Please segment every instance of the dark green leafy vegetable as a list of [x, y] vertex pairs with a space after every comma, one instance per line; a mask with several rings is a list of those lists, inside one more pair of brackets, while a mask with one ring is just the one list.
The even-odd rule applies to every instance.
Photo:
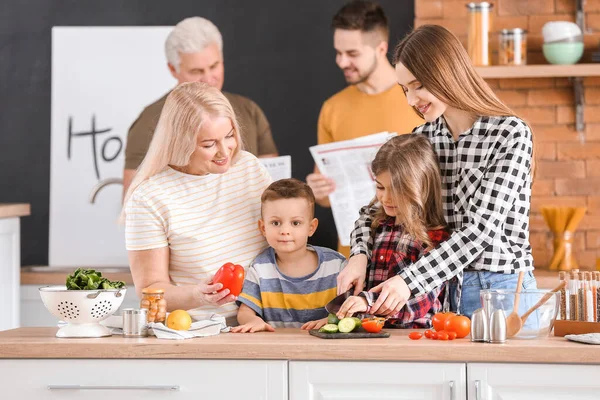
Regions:
[[78, 268], [74, 273], [68, 276], [66, 280], [66, 286], [68, 290], [86, 290], [109, 289], [117, 289], [125, 287], [125, 283], [121, 281], [116, 281], [112, 282], [106, 278], [102, 277], [102, 273], [91, 269], [86, 269]]

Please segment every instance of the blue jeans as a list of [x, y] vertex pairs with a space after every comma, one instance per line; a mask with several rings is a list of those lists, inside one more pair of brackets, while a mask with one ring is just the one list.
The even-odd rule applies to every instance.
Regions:
[[[506, 274], [484, 271], [479, 272], [467, 271], [464, 274], [460, 307], [460, 314], [466, 315], [470, 318], [475, 310], [482, 307], [480, 296], [480, 290], [491, 289], [502, 289], [515, 290], [518, 278], [518, 274]], [[532, 272], [530, 271], [525, 273], [522, 290], [530, 290], [537, 289], [537, 284]], [[454, 294], [457, 289], [457, 283], [450, 280], [450, 293], [451, 309], [456, 310], [456, 305], [454, 299]], [[519, 305], [519, 314], [522, 314], [534, 304], [527, 304], [527, 299], [522, 298]]]

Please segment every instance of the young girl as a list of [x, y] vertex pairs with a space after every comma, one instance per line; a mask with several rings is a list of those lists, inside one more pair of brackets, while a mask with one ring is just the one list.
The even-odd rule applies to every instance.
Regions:
[[[422, 135], [401, 135], [393, 138], [383, 145], [376, 155], [371, 167], [376, 179], [376, 198], [370, 203], [375, 210], [371, 226], [373, 246], [372, 254], [367, 273], [366, 291], [348, 298], [337, 313], [340, 318], [359, 312], [370, 312], [369, 308], [380, 296], [379, 292], [385, 282], [415, 262], [426, 252], [448, 238], [442, 206], [440, 173], [437, 158], [429, 141]], [[385, 324], [389, 327], [404, 328], [431, 328], [431, 316], [442, 309], [441, 298], [442, 285], [424, 294], [412, 298], [397, 312], [391, 315]], [[380, 313], [385, 313], [387, 309], [381, 309]], [[395, 309], [397, 303], [390, 306]]]
[[[469, 316], [481, 306], [479, 295], [481, 289], [516, 289], [518, 271], [526, 272], [523, 289], [536, 288], [529, 236], [529, 218], [533, 156], [533, 144], [531, 129], [504, 104], [497, 97], [475, 70], [458, 38], [441, 26], [425, 25], [408, 34], [395, 49], [396, 75], [409, 103], [427, 122], [413, 131], [430, 140], [438, 156], [441, 171], [444, 216], [453, 233], [448, 240], [383, 284], [379, 298], [372, 310], [381, 313], [381, 307], [389, 313], [397, 312], [409, 298], [427, 293], [450, 280], [451, 308]], [[338, 277], [338, 292], [344, 292], [354, 285], [356, 291], [361, 290], [365, 278], [367, 259], [373, 245], [371, 234], [372, 210], [364, 207], [352, 235], [352, 257], [347, 266]]]

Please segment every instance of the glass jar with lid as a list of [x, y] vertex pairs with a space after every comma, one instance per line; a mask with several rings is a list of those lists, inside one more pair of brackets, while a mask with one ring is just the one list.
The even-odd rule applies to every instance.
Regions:
[[514, 29], [503, 29], [499, 36], [499, 46], [498, 61], [500, 65], [523, 65], [527, 64], [527, 31], [519, 28]]
[[487, 2], [482, 2], [476, 3], [472, 2], [467, 4], [469, 16], [468, 21], [468, 53], [474, 66], [486, 66], [490, 65], [490, 56], [489, 35], [491, 31], [492, 20], [492, 16], [491, 12], [493, 5]]
[[147, 322], [165, 322], [166, 317], [167, 305], [166, 299], [164, 297], [164, 289], [154, 288], [146, 288], [142, 290], [142, 299], [140, 304], [140, 308], [148, 310], [147, 315]]

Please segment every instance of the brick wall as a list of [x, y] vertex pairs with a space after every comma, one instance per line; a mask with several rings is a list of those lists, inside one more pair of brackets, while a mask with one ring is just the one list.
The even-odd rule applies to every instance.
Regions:
[[[550, 233], [540, 213], [540, 206], [547, 205], [588, 206], [588, 210], [575, 237], [574, 245], [578, 261], [583, 269], [595, 269], [596, 258], [600, 258], [600, 77], [584, 78], [586, 129], [584, 133], [585, 142], [582, 144], [574, 126], [575, 116], [573, 90], [568, 78], [506, 79], [489, 79], [488, 83], [502, 99], [532, 126], [536, 141], [538, 171], [533, 188], [531, 223], [531, 240], [536, 266], [542, 267], [547, 265], [552, 255], [552, 246]], [[541, 50], [542, 43], [541, 28], [548, 21], [562, 20], [575, 22], [575, 0], [496, 0], [492, 1], [494, 32], [507, 28], [523, 28], [528, 30], [528, 64], [546, 63]], [[429, 23], [443, 25], [459, 36], [465, 45], [467, 40], [467, 0], [415, 0], [415, 26]], [[597, 50], [600, 42], [600, 0], [586, 0], [585, 8], [588, 33], [585, 37], [585, 53], [582, 62], [589, 61], [591, 52]], [[491, 45], [493, 51], [497, 50], [498, 37], [492, 34]], [[495, 64], [496, 55], [491, 58]]]

